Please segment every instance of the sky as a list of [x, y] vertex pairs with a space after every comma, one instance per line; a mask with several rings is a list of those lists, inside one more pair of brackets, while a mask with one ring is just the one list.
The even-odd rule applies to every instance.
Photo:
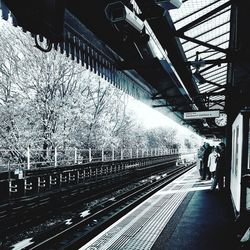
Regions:
[[196, 143], [197, 141], [198, 145], [202, 145], [204, 141], [208, 142], [211, 146], [217, 145], [219, 143], [218, 142], [202, 137], [192, 131], [186, 127], [179, 124], [170, 118], [153, 108], [131, 97], [128, 102], [128, 108], [132, 110], [136, 115], [137, 118], [144, 127], [150, 129], [150, 128], [165, 127], [163, 126], [169, 127], [173, 127], [177, 132], [177, 136], [176, 138], [178, 142], [182, 144], [184, 142], [184, 138], [189, 138], [189, 135], [196, 139]]
[[179, 134], [191, 134], [199, 136], [186, 127], [179, 124], [170, 118], [153, 108], [131, 97], [128, 102], [128, 108], [132, 110], [136, 115], [138, 119], [145, 127], [146, 128], [152, 128], [168, 126], [168, 127], [172, 127], [176, 128]]
[[130, 109], [134, 111], [136, 114], [138, 118], [138, 120], [142, 121], [143, 125], [147, 128], [151, 128], [156, 127], [167, 125], [177, 126], [182, 127], [175, 122], [155, 109], [133, 98], [129, 98], [129, 102], [128, 104]]
[[183, 138], [187, 138], [187, 136], [194, 136], [199, 141], [201, 146], [205, 140], [207, 142], [212, 146], [216, 145], [220, 142], [219, 141], [211, 139], [207, 139], [204, 137], [202, 137], [188, 128], [179, 124], [175, 121], [153, 108], [133, 98], [134, 97], [129, 97], [128, 106], [128, 108], [132, 110], [136, 115], [136, 116], [141, 123], [142, 123], [144, 127], [150, 129], [150, 128], [165, 127], [163, 126], [171, 127], [175, 128], [177, 130], [177, 134], [179, 139]]

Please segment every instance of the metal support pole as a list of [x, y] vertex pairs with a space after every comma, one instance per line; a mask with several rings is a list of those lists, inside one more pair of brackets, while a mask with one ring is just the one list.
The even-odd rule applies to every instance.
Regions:
[[133, 151], [131, 147], [130, 152], [130, 157], [132, 160], [133, 156]]
[[136, 158], [140, 157], [139, 156], [139, 151], [137, 147], [136, 152]]

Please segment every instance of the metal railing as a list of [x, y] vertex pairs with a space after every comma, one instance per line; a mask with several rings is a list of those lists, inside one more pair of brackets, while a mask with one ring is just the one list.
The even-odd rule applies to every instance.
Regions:
[[186, 151], [186, 152], [171, 148], [160, 148], [142, 149], [138, 148], [122, 149], [117, 149], [113, 148], [109, 149], [96, 149], [88, 148], [90, 149], [71, 148], [63, 149], [58, 147], [52, 148], [47, 148], [46, 150], [28, 147], [25, 151], [20, 153], [22, 157], [15, 156], [12, 150], [0, 149], [0, 172], [18, 169], [33, 169], [43, 167], [54, 166], [54, 167], [58, 166], [75, 164], [79, 164], [91, 162], [101, 162], [119, 160], [146, 157], [166, 155], [177, 154], [179, 153], [184, 154], [193, 153]]

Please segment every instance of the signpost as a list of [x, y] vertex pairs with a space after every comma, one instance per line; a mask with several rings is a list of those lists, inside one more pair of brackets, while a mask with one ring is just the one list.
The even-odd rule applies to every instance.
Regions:
[[203, 111], [189, 112], [185, 112], [184, 115], [184, 119], [188, 120], [189, 119], [197, 119], [212, 118], [219, 117], [220, 113], [220, 111], [218, 110], [211, 110], [207, 111]]

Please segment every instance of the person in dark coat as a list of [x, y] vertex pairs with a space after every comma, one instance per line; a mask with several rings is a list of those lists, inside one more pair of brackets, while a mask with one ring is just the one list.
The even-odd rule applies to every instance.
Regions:
[[224, 186], [224, 179], [226, 167], [225, 150], [225, 145], [223, 142], [219, 144], [220, 151], [219, 156], [217, 161], [216, 176], [217, 174], [218, 184], [219, 190], [223, 190]]
[[203, 175], [203, 169], [202, 162], [203, 156], [205, 149], [203, 144], [198, 150], [197, 155], [197, 168], [199, 172], [200, 176], [201, 179]]
[[201, 180], [206, 180], [206, 177], [209, 181], [211, 178], [211, 173], [208, 166], [208, 158], [211, 152], [211, 146], [208, 144], [210, 143], [204, 142], [204, 147], [205, 149], [203, 154], [202, 163], [203, 167], [202, 176]]
[[215, 177], [212, 184], [211, 189], [211, 190], [215, 190], [218, 183], [219, 192], [220, 190], [221, 192], [224, 188], [224, 179], [226, 167], [225, 150], [225, 145], [222, 141], [219, 145], [219, 153], [217, 159], [217, 164], [215, 173]]

